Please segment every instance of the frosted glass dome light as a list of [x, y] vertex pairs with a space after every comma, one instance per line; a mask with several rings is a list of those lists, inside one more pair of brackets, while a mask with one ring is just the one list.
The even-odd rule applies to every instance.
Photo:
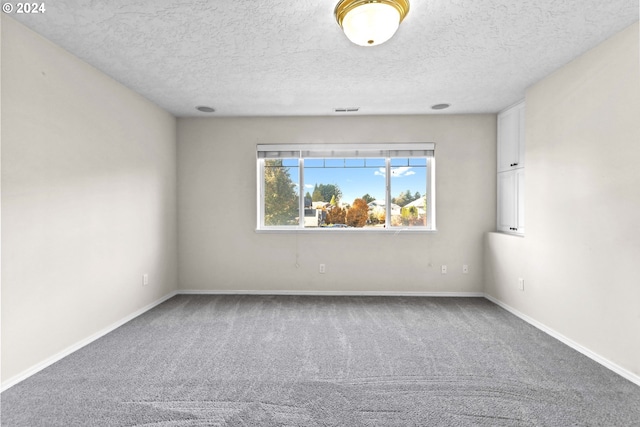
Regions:
[[336, 19], [350, 41], [361, 46], [375, 46], [384, 43], [394, 35], [409, 9], [409, 2], [405, 0], [341, 0], [334, 11]]

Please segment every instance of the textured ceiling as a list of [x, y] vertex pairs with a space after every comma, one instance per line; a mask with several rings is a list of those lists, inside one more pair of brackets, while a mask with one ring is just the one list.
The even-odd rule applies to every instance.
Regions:
[[215, 116], [291, 115], [332, 115], [334, 107], [360, 107], [358, 114], [412, 114], [437, 113], [430, 108], [432, 104], [447, 103], [453, 105], [442, 114], [496, 112], [524, 97], [527, 87], [639, 19], [639, 0], [411, 0], [411, 10], [392, 40], [377, 47], [360, 47], [350, 43], [334, 20], [333, 11], [337, 0], [55, 0], [46, 2], [46, 13], [37, 15], [10, 15], [19, 21], [177, 116], [207, 116], [194, 108], [201, 104], [216, 108]]

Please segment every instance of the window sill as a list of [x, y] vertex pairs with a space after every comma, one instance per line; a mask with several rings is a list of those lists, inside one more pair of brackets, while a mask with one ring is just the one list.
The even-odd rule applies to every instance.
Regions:
[[312, 229], [288, 228], [284, 228], [282, 229], [257, 229], [254, 231], [258, 234], [285, 234], [289, 233], [312, 234], [429, 234], [436, 233], [437, 229], [415, 228], [386, 228], [382, 229], [360, 228], [334, 228]]
[[496, 230], [495, 233], [511, 236], [516, 237], [524, 237], [524, 233], [522, 233], [511, 231]]

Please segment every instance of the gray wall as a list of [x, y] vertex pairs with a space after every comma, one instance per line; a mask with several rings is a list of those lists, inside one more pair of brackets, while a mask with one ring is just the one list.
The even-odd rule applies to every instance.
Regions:
[[[175, 147], [176, 121], [172, 116], [83, 62], [2, 14], [2, 308], [2, 378], [4, 383], [175, 290], [177, 285], [176, 151]], [[151, 284], [142, 288], [142, 273], [149, 273]]]
[[[178, 119], [179, 284], [181, 290], [218, 291], [256, 290], [307, 291], [454, 292], [483, 292], [482, 251], [483, 234], [495, 228], [495, 161], [496, 115], [433, 115], [419, 116]], [[428, 234], [318, 234], [300, 233], [266, 234], [256, 233], [256, 143], [348, 143], [352, 142], [436, 142], [437, 233]], [[326, 263], [327, 274], [318, 274], [318, 263]], [[447, 276], [440, 273], [440, 264], [447, 264], [449, 269]], [[462, 264], [469, 264], [470, 274], [462, 275]]]
[[[531, 87], [526, 93], [526, 236], [521, 238], [491, 233], [487, 237], [485, 291], [495, 298], [607, 360], [636, 375], [640, 375], [640, 192], [640, 82], [638, 28], [635, 24]], [[525, 292], [517, 289], [517, 277], [525, 278]]]

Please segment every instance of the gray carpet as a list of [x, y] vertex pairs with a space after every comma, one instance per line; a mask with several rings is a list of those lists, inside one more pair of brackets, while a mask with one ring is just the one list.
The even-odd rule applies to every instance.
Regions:
[[3, 426], [476, 426], [640, 426], [640, 388], [534, 328], [482, 298], [331, 297], [297, 296], [177, 296], [1, 394]]

